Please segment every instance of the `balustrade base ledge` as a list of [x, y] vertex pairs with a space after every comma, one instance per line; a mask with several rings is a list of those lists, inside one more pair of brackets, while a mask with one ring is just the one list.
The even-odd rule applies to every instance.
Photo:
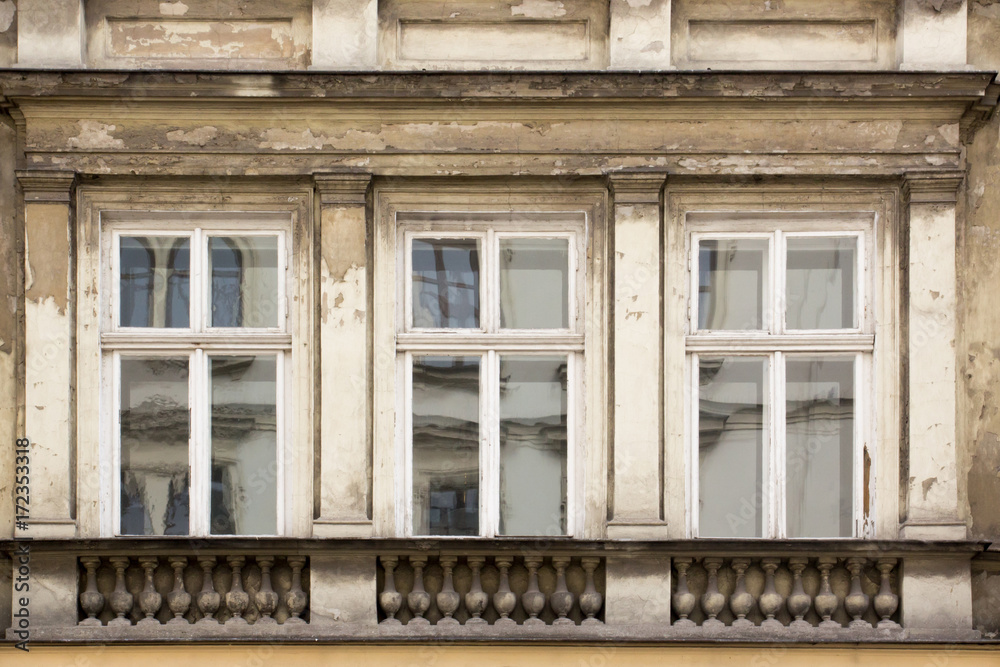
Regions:
[[[540, 642], [593, 643], [673, 643], [682, 642], [748, 644], [916, 644], [964, 643], [1000, 646], [1000, 639], [986, 639], [976, 630], [924, 630], [860, 628], [818, 629], [802, 630], [787, 628], [762, 631], [758, 628], [677, 628], [651, 624], [614, 627], [603, 625], [571, 626], [512, 626], [480, 625], [446, 626], [325, 624], [214, 626], [108, 627], [33, 627], [31, 633], [32, 643], [150, 643], [179, 640], [211, 643], [233, 641], [277, 643], [334, 642], [457, 642], [535, 643]], [[11, 630], [7, 630], [6, 641], [16, 641]]]

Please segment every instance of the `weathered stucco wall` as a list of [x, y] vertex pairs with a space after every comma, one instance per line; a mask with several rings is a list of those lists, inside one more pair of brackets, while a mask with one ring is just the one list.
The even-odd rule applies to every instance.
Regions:
[[[959, 441], [964, 446], [959, 465], [967, 484], [967, 508], [971, 538], [1000, 542], [1000, 260], [1000, 115], [994, 115], [992, 121], [978, 132], [966, 153], [969, 166], [966, 187], [964, 226], [959, 229], [959, 292], [965, 296], [960, 306], [964, 342], [960, 348], [959, 363], [964, 366], [959, 394]], [[969, 0], [969, 63], [980, 70], [1000, 70], [1000, 3], [996, 0]], [[985, 632], [1000, 633], [1000, 571], [977, 568], [974, 572], [974, 609], [977, 625]]]

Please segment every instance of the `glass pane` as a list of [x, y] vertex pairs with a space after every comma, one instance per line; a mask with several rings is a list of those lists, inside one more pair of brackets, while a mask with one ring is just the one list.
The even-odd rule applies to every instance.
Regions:
[[710, 330], [764, 330], [768, 324], [765, 320], [765, 301], [768, 290], [768, 239], [704, 239], [699, 242], [699, 258], [698, 328]]
[[119, 276], [120, 292], [119, 319], [121, 327], [189, 328], [190, 258], [190, 240], [186, 237], [120, 237]]
[[499, 248], [500, 274], [500, 315], [502, 328], [518, 329], [569, 328], [568, 297], [568, 263], [569, 239], [524, 239], [501, 239]]
[[186, 535], [189, 531], [189, 442], [188, 357], [162, 357], [145, 359], [121, 358], [121, 387], [120, 420], [121, 424], [120, 533], [124, 535]]
[[566, 535], [567, 499], [567, 358], [563, 356], [503, 356], [500, 364], [500, 535]]
[[478, 328], [480, 305], [480, 273], [477, 239], [414, 239], [412, 245], [412, 294], [413, 326], [420, 328]]
[[413, 534], [418, 535], [479, 535], [479, 403], [480, 357], [424, 356], [413, 358], [412, 419]]
[[853, 535], [854, 428], [855, 410], [853, 397], [855, 364], [854, 358], [788, 356], [786, 360], [786, 503], [787, 533], [789, 537], [848, 537]]
[[278, 326], [278, 298], [279, 294], [278, 257], [278, 240], [276, 236], [253, 236], [249, 237], [210, 237], [209, 243], [212, 301], [211, 326], [216, 327], [273, 328]]
[[767, 413], [766, 382], [767, 360], [762, 358], [740, 357], [702, 358], [699, 362], [699, 518], [699, 534], [703, 537], [761, 537], [763, 518], [763, 456]]
[[209, 359], [211, 382], [211, 534], [272, 535], [277, 533], [277, 483], [279, 472], [277, 462], [277, 359], [273, 356], [214, 356]]
[[786, 287], [787, 299], [786, 328], [795, 330], [857, 328], [857, 310], [855, 306], [855, 286], [857, 237], [822, 238], [818, 237], [793, 237], [787, 239], [787, 264]]

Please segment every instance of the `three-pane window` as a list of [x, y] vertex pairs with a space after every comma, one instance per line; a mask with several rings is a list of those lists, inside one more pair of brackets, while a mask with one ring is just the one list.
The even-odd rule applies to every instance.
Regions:
[[778, 227], [757, 221], [734, 233], [713, 225], [695, 226], [690, 235], [691, 296], [687, 349], [690, 363], [692, 534], [704, 537], [829, 537], [862, 535], [867, 529], [866, 448], [870, 407], [865, 390], [875, 338], [868, 304], [871, 248], [869, 227], [848, 223], [818, 230], [816, 222], [789, 222]]
[[171, 225], [170, 230], [114, 225], [109, 233], [111, 300], [102, 339], [106, 368], [113, 379], [112, 399], [117, 407], [111, 429], [115, 443], [115, 533], [122, 535], [272, 535], [281, 533], [283, 481], [281, 476], [284, 422], [283, 388], [291, 341], [286, 324], [286, 229], [249, 229], [236, 223], [214, 227]]
[[582, 280], [577, 271], [583, 227], [572, 223], [529, 232], [524, 224], [467, 221], [462, 225], [404, 225], [400, 252], [405, 277], [401, 291], [402, 313], [397, 345], [406, 391], [404, 442], [406, 493], [402, 501], [404, 532], [411, 535], [478, 536], [511, 535], [565, 535], [573, 532], [575, 420], [582, 347]]

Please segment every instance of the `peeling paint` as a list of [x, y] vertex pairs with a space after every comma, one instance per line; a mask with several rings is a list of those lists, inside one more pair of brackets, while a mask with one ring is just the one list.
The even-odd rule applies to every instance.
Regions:
[[0, 0], [0, 32], [5, 32], [10, 29], [16, 14], [16, 7], [13, 0]]
[[182, 16], [186, 14], [189, 8], [185, 3], [178, 1], [176, 2], [159, 2], [159, 10], [162, 15], [178, 16]]
[[203, 126], [190, 131], [176, 130], [168, 132], [166, 136], [168, 140], [193, 145], [203, 146], [216, 137], [218, 133], [218, 129], [213, 126]]
[[124, 148], [124, 141], [110, 135], [118, 126], [101, 123], [97, 121], [82, 120], [77, 122], [80, 132], [77, 136], [68, 139], [67, 143], [71, 148], [88, 149], [119, 149]]
[[557, 18], [566, 15], [566, 10], [562, 1], [554, 0], [524, 0], [521, 5], [511, 6], [511, 12], [512, 16], [523, 16], [527, 18]]

